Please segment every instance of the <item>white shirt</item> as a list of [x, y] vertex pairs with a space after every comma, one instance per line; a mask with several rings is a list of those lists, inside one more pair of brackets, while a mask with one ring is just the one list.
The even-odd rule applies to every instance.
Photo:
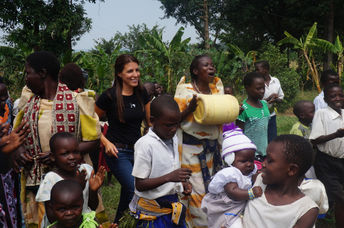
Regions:
[[[265, 100], [267, 98], [272, 94], [276, 93], [277, 94], [279, 99], [283, 99], [284, 98], [284, 94], [282, 89], [281, 86], [279, 79], [275, 78], [277, 77], [272, 77], [270, 74], [270, 79], [271, 77], [269, 84], [265, 84], [265, 91], [263, 99]], [[271, 116], [277, 115], [276, 114], [273, 110], [270, 115]], [[269, 109], [274, 105], [272, 104], [268, 104]]]
[[315, 111], [328, 107], [328, 105], [325, 101], [324, 98], [324, 94], [323, 89], [319, 95], [315, 97], [313, 102], [315, 106]]
[[254, 186], [261, 186], [263, 191], [262, 196], [248, 201], [245, 210], [244, 214], [243, 223], [245, 228], [285, 228], [292, 228], [300, 218], [312, 208], [319, 208], [316, 204], [311, 198], [306, 195], [303, 197], [289, 204], [276, 206], [268, 202], [265, 196], [265, 191], [266, 185], [263, 184], [261, 175], [262, 174], [258, 175]]
[[[178, 146], [177, 136], [175, 135], [172, 140], [173, 140], [173, 151], [171, 151], [167, 145], [153, 132], [151, 128], [150, 128], [147, 134], [139, 139], [135, 144], [134, 149], [134, 165], [132, 173], [134, 177], [145, 179], [146, 178], [155, 178], [160, 177], [180, 168], [180, 163], [179, 159]], [[140, 192], [135, 188], [135, 194], [140, 197], [152, 200], [164, 196], [183, 192], [183, 187], [181, 182], [168, 182], [154, 189], [146, 191]]]
[[[329, 107], [316, 111], [313, 120], [311, 133], [309, 138], [310, 140], [315, 139], [321, 136], [331, 134], [335, 132], [340, 128], [344, 128], [344, 120], [343, 115], [339, 115], [336, 111]], [[344, 137], [340, 137], [318, 145], [317, 146], [320, 151], [337, 158], [344, 158]], [[342, 113], [344, 113], [344, 110], [342, 109]]]

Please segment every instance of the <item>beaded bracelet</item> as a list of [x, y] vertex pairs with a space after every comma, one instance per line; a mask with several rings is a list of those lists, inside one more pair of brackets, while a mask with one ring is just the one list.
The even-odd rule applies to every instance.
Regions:
[[252, 200], [256, 197], [255, 196], [251, 187], [248, 191], [249, 199]]

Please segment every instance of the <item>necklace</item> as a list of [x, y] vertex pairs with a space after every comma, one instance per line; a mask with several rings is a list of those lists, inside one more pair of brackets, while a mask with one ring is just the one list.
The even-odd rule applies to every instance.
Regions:
[[207, 93], [202, 93], [198, 87], [196, 82], [194, 81], [192, 82], [195, 89], [197, 90], [195, 91], [201, 94], [212, 94], [211, 90], [210, 89], [209, 87], [209, 92]]

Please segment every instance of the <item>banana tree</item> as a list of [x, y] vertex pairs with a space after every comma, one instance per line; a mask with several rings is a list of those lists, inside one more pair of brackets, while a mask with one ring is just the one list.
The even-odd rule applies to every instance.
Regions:
[[336, 39], [333, 44], [330, 42], [326, 40], [320, 39], [315, 39], [315, 41], [314, 42], [317, 47], [321, 49], [325, 52], [331, 52], [337, 55], [337, 71], [341, 80], [341, 78], [343, 71], [344, 58], [343, 54], [344, 50], [342, 43], [339, 36], [337, 36]]
[[227, 44], [227, 45], [229, 49], [235, 56], [235, 58], [240, 60], [241, 62], [243, 72], [248, 72], [250, 66], [254, 61], [255, 63], [257, 52], [252, 50], [246, 53], [246, 54], [237, 46], [233, 44]]
[[319, 93], [321, 92], [321, 90], [319, 76], [316, 63], [314, 57], [312, 53], [312, 49], [316, 46], [315, 42], [316, 38], [317, 26], [317, 22], [315, 22], [308, 32], [306, 36], [307, 37], [302, 37], [299, 39], [296, 38], [292, 35], [286, 31], [284, 33], [286, 37], [278, 42], [278, 45], [288, 44], [292, 44], [293, 48], [301, 50], [304, 57], [306, 61], [313, 80], [316, 86]]
[[83, 68], [88, 71], [89, 75], [88, 84], [89, 88], [94, 89], [99, 93], [103, 92], [106, 88], [110, 86], [113, 79], [113, 75], [114, 71], [113, 69], [113, 65], [120, 52], [121, 45], [117, 45], [113, 51], [109, 54], [106, 53], [104, 49], [100, 47], [96, 47], [96, 49], [92, 51], [88, 52], [82, 52], [74, 54], [73, 60]]
[[167, 92], [171, 94], [173, 86], [172, 83], [172, 76], [176, 70], [173, 70], [174, 64], [178, 59], [181, 60], [185, 57], [186, 52], [190, 38], [183, 40], [181, 39], [184, 33], [184, 29], [182, 26], [176, 33], [169, 44], [168, 42], [165, 43], [162, 38], [162, 32], [164, 31], [159, 31], [155, 29], [150, 33], [145, 33], [139, 37], [139, 41], [142, 48], [135, 53], [140, 54], [148, 54], [150, 58], [156, 59], [164, 69], [164, 71], [167, 75], [168, 86], [167, 87]]

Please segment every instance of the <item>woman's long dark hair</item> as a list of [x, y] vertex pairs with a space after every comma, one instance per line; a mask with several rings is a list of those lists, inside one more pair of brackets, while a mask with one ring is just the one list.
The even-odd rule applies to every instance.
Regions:
[[[137, 63], [139, 66], [139, 62], [134, 56], [127, 54], [123, 54], [116, 58], [114, 69], [115, 69], [115, 81], [114, 83], [116, 99], [118, 114], [118, 115], [120, 122], [125, 123], [124, 116], [123, 117], [124, 107], [124, 103], [122, 93], [123, 85], [123, 81], [121, 77], [119, 77], [119, 75], [123, 70], [126, 64], [133, 62]], [[139, 78], [138, 85], [139, 86], [134, 87], [134, 93], [137, 97], [144, 111], [144, 106], [142, 98], [143, 91], [144, 89], [140, 80]]]

